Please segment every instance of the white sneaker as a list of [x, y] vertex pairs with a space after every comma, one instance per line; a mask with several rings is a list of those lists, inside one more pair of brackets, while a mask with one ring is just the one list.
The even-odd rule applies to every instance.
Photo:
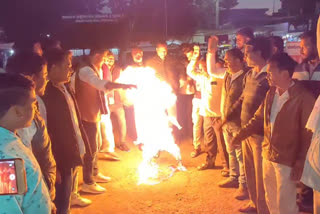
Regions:
[[82, 186], [82, 190], [81, 191], [85, 193], [100, 194], [106, 192], [106, 189], [105, 188], [101, 186], [96, 183], [90, 184], [85, 184], [85, 182]]
[[84, 207], [89, 206], [92, 202], [91, 200], [81, 197], [80, 194], [72, 193], [71, 196], [71, 206], [77, 206]]
[[98, 183], [107, 183], [111, 181], [111, 178], [107, 176], [105, 176], [100, 173], [97, 174], [97, 175], [93, 177], [94, 181]]

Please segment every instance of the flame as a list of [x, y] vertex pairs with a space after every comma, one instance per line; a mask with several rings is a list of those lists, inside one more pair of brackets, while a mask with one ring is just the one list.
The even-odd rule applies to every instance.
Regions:
[[[175, 108], [176, 96], [173, 94], [172, 89], [167, 83], [158, 79], [155, 74], [155, 70], [149, 67], [129, 67], [123, 71], [119, 79], [119, 82], [129, 84], [133, 84], [137, 85], [137, 89], [126, 91], [125, 96], [125, 103], [130, 103], [134, 105], [137, 134], [138, 138], [137, 142], [143, 144], [142, 151], [142, 161], [138, 168], [139, 179], [138, 184], [155, 184], [160, 182], [159, 173], [159, 165], [153, 160], [159, 151], [166, 151], [173, 155], [179, 163], [178, 168], [183, 170], [184, 168], [181, 163], [181, 157], [180, 150], [174, 140], [170, 123], [179, 127], [178, 123], [175, 116]], [[171, 171], [175, 171], [174, 167]]]

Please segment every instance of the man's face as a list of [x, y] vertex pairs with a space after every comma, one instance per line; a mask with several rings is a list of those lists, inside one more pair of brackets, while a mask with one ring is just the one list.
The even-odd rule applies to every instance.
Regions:
[[157, 51], [157, 55], [163, 60], [165, 60], [165, 58], [167, 55], [167, 47], [163, 46], [159, 46], [156, 50]]
[[185, 53], [186, 58], [187, 56], [188, 61], [192, 61], [191, 60], [193, 57], [194, 52], [192, 51], [188, 51], [190, 52]]
[[17, 118], [19, 118], [19, 124], [20, 128], [28, 127], [32, 125], [31, 124], [35, 114], [36, 104], [36, 97], [35, 90], [31, 90], [33, 91], [30, 91], [29, 96], [24, 105], [15, 106], [16, 110]]
[[253, 46], [249, 45], [245, 45], [245, 60], [248, 66], [251, 67], [255, 67], [257, 65], [257, 61], [261, 58], [261, 55], [259, 51], [253, 51]]
[[281, 72], [276, 63], [272, 63], [272, 62], [267, 64], [267, 79], [270, 86], [280, 86], [281, 83], [283, 79], [284, 72]]
[[248, 41], [247, 37], [246, 37], [242, 35], [236, 35], [236, 45], [238, 49], [243, 49], [245, 45]]
[[113, 55], [110, 55], [106, 57], [106, 64], [109, 68], [113, 66], [115, 63], [115, 59]]
[[193, 54], [195, 58], [198, 58], [200, 55], [200, 46], [198, 45], [194, 45], [193, 50], [194, 48]]
[[238, 59], [234, 57], [228, 52], [227, 52], [224, 59], [225, 61], [225, 65], [228, 69], [227, 71], [232, 74], [233, 73], [237, 72], [237, 70], [239, 67], [239, 59]]
[[56, 74], [56, 81], [58, 81], [60, 83], [66, 83], [70, 81], [70, 79], [72, 72], [72, 65], [71, 60], [69, 56], [66, 56], [62, 62], [60, 64], [56, 65], [57, 67], [57, 69], [55, 69]]
[[132, 51], [132, 57], [134, 62], [137, 63], [142, 63], [143, 59], [143, 51], [139, 49], [135, 49], [133, 50]]
[[47, 68], [47, 64], [46, 64], [42, 66], [42, 68], [41, 72], [33, 76], [32, 78], [35, 83], [36, 87], [36, 94], [40, 96], [43, 96], [45, 92], [46, 87], [48, 80], [47, 78], [48, 74]]
[[310, 38], [304, 38], [306, 39], [302, 39], [300, 43], [300, 52], [303, 60], [306, 60], [311, 59], [315, 56], [317, 55], [316, 48], [316, 47], [312, 42]]

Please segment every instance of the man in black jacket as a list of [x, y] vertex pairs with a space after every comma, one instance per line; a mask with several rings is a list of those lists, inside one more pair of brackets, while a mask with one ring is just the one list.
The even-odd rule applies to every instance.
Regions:
[[58, 213], [69, 213], [70, 205], [70, 197], [72, 189], [73, 176], [73, 172], [76, 167], [82, 164], [82, 158], [85, 153], [90, 153], [90, 149], [88, 145], [88, 141], [82, 126], [78, 109], [73, 95], [67, 84], [70, 80], [71, 62], [70, 53], [62, 50], [53, 50], [46, 54], [48, 62], [48, 75], [49, 81], [46, 93], [43, 98], [47, 110], [48, 126], [48, 131], [52, 141], [53, 153], [57, 163], [57, 185], [56, 183], [57, 194], [55, 202], [56, 204]]

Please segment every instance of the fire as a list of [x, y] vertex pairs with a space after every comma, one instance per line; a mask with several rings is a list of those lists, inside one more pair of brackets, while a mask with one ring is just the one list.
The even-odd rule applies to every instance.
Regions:
[[148, 67], [129, 67], [124, 71], [123, 71], [118, 82], [137, 85], [137, 89], [127, 91], [125, 95], [125, 102], [133, 104], [135, 109], [136, 124], [138, 139], [138, 144], [142, 144], [142, 161], [138, 168], [139, 179], [138, 184], [155, 184], [160, 182], [159, 173], [159, 165], [153, 160], [159, 151], [166, 151], [173, 155], [178, 162], [178, 168], [172, 168], [172, 172], [176, 170], [185, 170], [181, 163], [181, 156], [179, 147], [175, 143], [170, 124], [175, 125], [180, 128], [175, 116], [175, 107], [176, 97], [172, 92], [171, 86], [157, 78], [153, 69]]

